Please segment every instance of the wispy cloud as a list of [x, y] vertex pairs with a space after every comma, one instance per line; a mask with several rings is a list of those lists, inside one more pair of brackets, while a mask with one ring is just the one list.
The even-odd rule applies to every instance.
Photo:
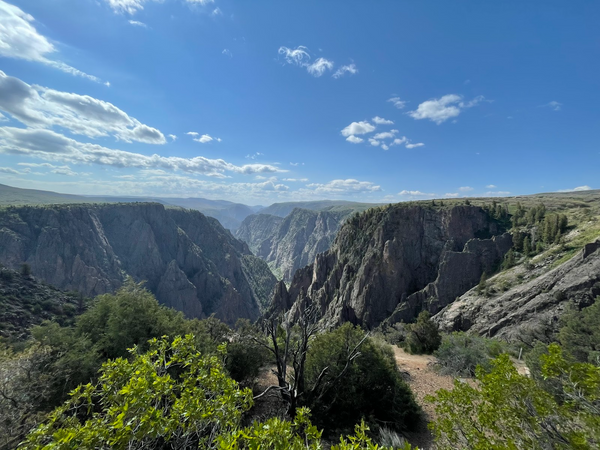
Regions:
[[474, 190], [474, 188], [469, 186], [462, 186], [464, 187], [460, 187], [457, 189], [461, 192], [470, 192]]
[[[32, 24], [35, 19], [29, 14], [25, 12], [18, 7], [0, 0], [0, 56], [16, 59], [20, 59], [40, 63], [55, 68], [69, 74], [86, 78], [95, 82], [102, 83], [102, 80], [95, 76], [86, 73], [63, 62], [51, 59], [47, 56], [57, 51], [53, 44], [44, 36], [38, 32]], [[111, 85], [107, 81], [105, 85]]]
[[539, 106], [542, 107], [546, 107], [550, 108], [554, 111], [560, 111], [563, 105], [563, 104], [557, 101], [550, 101], [549, 103], [542, 105]]
[[308, 73], [316, 77], [321, 77], [327, 70], [332, 70], [334, 65], [333, 61], [327, 60], [326, 58], [320, 57], [312, 63], [306, 66]]
[[396, 96], [389, 99], [387, 101], [392, 103], [395, 107], [399, 109], [403, 109], [406, 105], [407, 101], [405, 101], [401, 100], [401, 98]]
[[147, 24], [144, 23], [139, 21], [133, 20], [129, 20], [128, 22], [132, 25], [137, 27], [148, 28]]
[[34, 157], [51, 162], [57, 161], [76, 164], [90, 164], [123, 168], [154, 169], [178, 171], [215, 177], [224, 178], [227, 172], [242, 174], [272, 173], [285, 171], [273, 165], [263, 164], [248, 164], [240, 166], [229, 163], [221, 159], [211, 159], [200, 156], [192, 158], [185, 158], [173, 156], [147, 155], [109, 148], [95, 144], [80, 142], [50, 130], [42, 129], [26, 129], [10, 127], [0, 127], [0, 153]]
[[144, 124], [112, 104], [89, 96], [59, 91], [35, 85], [30, 85], [17, 78], [9, 76], [0, 70], [0, 109], [26, 125], [35, 128], [44, 128], [61, 127], [68, 130], [72, 133], [93, 138], [111, 135], [120, 140], [127, 142], [135, 141], [153, 144], [164, 144], [166, 140], [163, 134], [157, 129]]
[[346, 74], [354, 75], [354, 74], [358, 73], [358, 69], [357, 69], [355, 64], [353, 62], [352, 64], [339, 67], [335, 73], [332, 76], [337, 79], [345, 75]]
[[372, 182], [364, 181], [359, 181], [355, 179], [336, 179], [324, 184], [316, 183], [308, 184], [307, 187], [313, 190], [315, 193], [328, 195], [353, 194], [374, 192], [381, 191], [381, 187]]
[[232, 52], [228, 49], [224, 49], [221, 53], [231, 58], [233, 57], [233, 56]]

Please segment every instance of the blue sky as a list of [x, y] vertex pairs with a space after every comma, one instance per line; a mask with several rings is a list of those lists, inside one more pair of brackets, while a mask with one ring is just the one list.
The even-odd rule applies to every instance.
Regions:
[[461, 196], [508, 195], [600, 187], [600, 3], [596, 1], [310, 1], [284, 2], [211, 0], [17, 0], [0, 2], [0, 182], [15, 186], [84, 194], [192, 196], [260, 204], [282, 201], [334, 198], [380, 202]]

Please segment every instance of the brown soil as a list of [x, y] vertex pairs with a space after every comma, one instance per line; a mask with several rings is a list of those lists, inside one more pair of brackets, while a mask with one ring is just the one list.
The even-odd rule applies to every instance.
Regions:
[[450, 376], [442, 376], [433, 370], [436, 358], [428, 355], [413, 355], [406, 353], [403, 349], [393, 346], [398, 367], [414, 394], [418, 403], [423, 409], [425, 416], [425, 422], [417, 432], [410, 433], [406, 433], [407, 438], [411, 444], [416, 445], [422, 450], [432, 449], [433, 437], [426, 424], [436, 416], [432, 405], [424, 401], [424, 396], [434, 394], [437, 390], [442, 389], [450, 390], [453, 388], [454, 378]]

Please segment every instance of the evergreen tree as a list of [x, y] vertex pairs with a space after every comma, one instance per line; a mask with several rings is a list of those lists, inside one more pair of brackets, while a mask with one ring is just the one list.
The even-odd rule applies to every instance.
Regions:
[[531, 240], [529, 236], [530, 235], [526, 235], [523, 241], [523, 253], [526, 255], [530, 255], [532, 252]]

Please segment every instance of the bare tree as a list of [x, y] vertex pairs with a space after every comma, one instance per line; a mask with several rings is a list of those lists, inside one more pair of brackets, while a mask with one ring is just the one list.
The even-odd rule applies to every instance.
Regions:
[[281, 397], [288, 405], [288, 413], [291, 417], [295, 417], [297, 408], [303, 403], [308, 403], [315, 398], [322, 398], [328, 390], [342, 379], [354, 359], [360, 356], [360, 347], [367, 338], [368, 334], [354, 347], [348, 349], [345, 366], [336, 376], [324, 381], [329, 370], [329, 365], [323, 369], [312, 386], [306, 387], [305, 369], [306, 361], [312, 338], [322, 331], [318, 321], [318, 309], [313, 305], [305, 308], [295, 319], [291, 313], [278, 315], [262, 321], [260, 325], [266, 340], [256, 337], [252, 338], [268, 349], [274, 356], [276, 367], [273, 371], [277, 378], [279, 384], [267, 387], [262, 393], [253, 398], [259, 399], [274, 389], [280, 392]]

